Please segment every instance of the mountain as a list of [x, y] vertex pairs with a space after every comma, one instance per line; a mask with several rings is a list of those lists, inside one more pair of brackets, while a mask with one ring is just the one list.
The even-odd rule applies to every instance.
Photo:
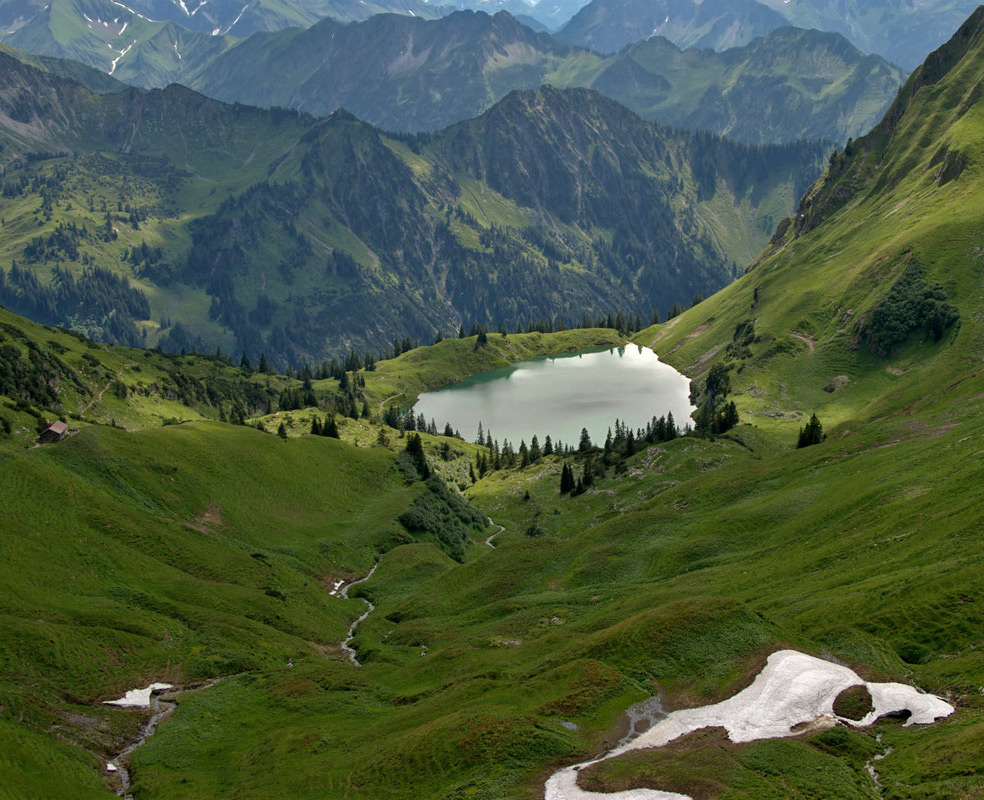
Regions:
[[720, 50], [742, 45], [789, 23], [783, 15], [753, 0], [620, 0], [592, 0], [555, 34], [558, 40], [604, 54], [615, 53], [627, 45], [659, 35], [684, 48], [710, 48]]
[[591, 0], [555, 35], [561, 41], [607, 54], [655, 36], [662, 36], [682, 48], [710, 48], [721, 50], [748, 43], [752, 39], [787, 25], [842, 34], [863, 52], [877, 54], [909, 70], [918, 65], [930, 51], [939, 46], [977, 5], [976, 0], [930, 0], [914, 3], [885, 0], [748, 0], [732, 3], [721, 0], [657, 0]]
[[[480, 118], [422, 139], [391, 139], [343, 111], [321, 122], [289, 112], [221, 105], [183, 88], [99, 95], [6, 58], [0, 102], [7, 121], [1, 132], [7, 148], [4, 259], [13, 262], [3, 293], [4, 305], [50, 323], [72, 323], [90, 335], [130, 344], [159, 343], [166, 348], [216, 347], [297, 363], [357, 348], [387, 349], [394, 336], [424, 339], [471, 324], [514, 326], [554, 316], [574, 318], [618, 310], [646, 316], [722, 286], [767, 242], [773, 226], [814, 176], [825, 148], [818, 144], [758, 148], [654, 126], [593, 91], [578, 90], [513, 93]], [[77, 312], [80, 291], [106, 296], [86, 313]], [[136, 281], [137, 298], [131, 301], [125, 281]]]
[[187, 78], [190, 86], [222, 101], [294, 108], [322, 116], [342, 107], [387, 130], [406, 131], [434, 130], [481, 113], [514, 88], [536, 88], [551, 78], [552, 74], [590, 56], [556, 44], [548, 35], [531, 31], [506, 12], [490, 15], [462, 10], [434, 22], [398, 15], [380, 15], [364, 22], [344, 25], [328, 18], [306, 30], [291, 30], [251, 37]]
[[551, 37], [533, 32], [504, 11], [491, 17], [481, 13], [457, 12], [434, 22], [387, 14], [344, 26], [327, 19], [307, 30], [255, 35], [231, 48], [184, 78], [194, 88], [222, 101], [294, 108], [323, 116], [341, 107], [389, 131], [432, 131], [482, 112], [513, 89], [535, 88], [545, 83], [563, 87], [588, 86], [607, 94], [646, 118], [684, 127], [706, 129], [755, 143], [792, 141], [801, 138], [823, 138], [843, 142], [870, 129], [887, 106], [904, 76], [878, 56], [865, 57], [840, 36], [785, 28], [742, 47], [718, 54], [712, 51], [681, 51], [660, 37], [652, 38], [605, 60], [578, 48], [557, 45]]
[[807, 138], [823, 138], [840, 142], [866, 132], [879, 119], [905, 77], [901, 71], [878, 56], [864, 56], [841, 35], [783, 27], [744, 46], [717, 52], [710, 50], [681, 50], [659, 35], [630, 46], [605, 61], [587, 84], [644, 116], [660, 122], [693, 129], [705, 129], [750, 142], [776, 142]]
[[929, 0], [917, 3], [899, 2], [895, 0], [868, 0], [864, 2], [832, 0], [760, 0], [787, 18], [792, 25], [841, 33], [865, 52], [879, 54], [909, 70], [919, 65], [931, 50], [942, 44], [977, 6], [976, 0]]
[[[259, 0], [244, 4], [234, 0], [213, 0], [186, 2], [182, 0], [134, 0], [128, 4], [116, 4], [113, 15], [101, 17], [89, 13], [90, 18], [99, 22], [117, 19], [117, 23], [136, 18], [148, 22], [173, 23], [187, 30], [213, 35], [247, 36], [258, 31], [279, 30], [290, 27], [306, 27], [328, 16], [344, 21], [365, 19], [377, 13], [401, 13], [431, 18], [437, 17], [449, 10], [417, 0], [299, 0], [293, 3], [282, 0]], [[5, 0], [0, 6], [0, 23], [7, 31], [14, 32], [27, 25], [34, 27], [54, 19], [55, 26], [64, 21], [64, 13], [48, 14], [50, 4], [31, 0]], [[519, 3], [524, 10], [527, 4]]]
[[53, 0], [35, 18], [4, 39], [9, 45], [28, 52], [77, 61], [100, 70], [125, 82], [134, 80], [152, 85], [165, 85], [177, 79], [187, 70], [216, 56], [235, 42], [231, 37], [195, 32], [171, 22], [153, 20], [109, 0]]
[[342, 107], [385, 130], [404, 132], [433, 131], [481, 113], [514, 89], [533, 89], [545, 84], [594, 87], [645, 117], [667, 124], [714, 131], [757, 144], [819, 138], [842, 142], [871, 128], [903, 79], [900, 71], [877, 57], [865, 57], [838, 35], [785, 29], [719, 54], [712, 51], [681, 51], [657, 36], [606, 59], [581, 49], [558, 44], [549, 35], [534, 32], [508, 13], [455, 12], [436, 21], [385, 13], [355, 24], [326, 19], [310, 27], [255, 34], [244, 40], [191, 32], [172, 23], [150, 23], [138, 17], [121, 20], [119, 8], [104, 0], [56, 0], [45, 13], [77, 20], [79, 31], [57, 42], [51, 24], [32, 23], [8, 38], [36, 52], [91, 61], [120, 80], [146, 88], [182, 83], [221, 101], [293, 108], [323, 117]]
[[34, 54], [14, 49], [4, 45], [0, 45], [0, 51], [23, 63], [58, 76], [72, 80], [97, 93], [112, 93], [124, 90], [128, 85], [101, 71], [72, 60]]
[[[762, 419], [781, 402], [774, 380], [804, 400], [803, 409], [826, 407], [832, 420], [847, 422], [852, 412], [886, 393], [870, 412], [930, 388], [943, 374], [957, 381], [980, 356], [977, 308], [979, 287], [973, 274], [981, 254], [978, 210], [984, 200], [984, 167], [978, 145], [984, 125], [981, 78], [984, 73], [984, 8], [980, 8], [910, 77], [878, 126], [831, 157], [827, 171], [802, 199], [795, 214], [781, 222], [769, 247], [752, 263], [745, 277], [689, 314], [664, 337], [670, 349], [680, 345], [679, 360], [695, 356], [745, 320], [754, 320], [755, 342], [735, 378], [744, 409]], [[709, 321], [708, 330], [682, 346], [682, 338]], [[768, 371], [769, 388], [760, 382]]]

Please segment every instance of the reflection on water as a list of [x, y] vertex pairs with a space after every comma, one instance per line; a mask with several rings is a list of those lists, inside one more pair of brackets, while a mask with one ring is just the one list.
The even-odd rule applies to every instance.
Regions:
[[479, 423], [498, 440], [508, 439], [515, 444], [538, 434], [542, 445], [545, 436], [550, 435], [554, 441], [576, 444], [582, 428], [586, 428], [594, 441], [600, 444], [617, 418], [633, 428], [642, 428], [654, 416], [662, 416], [671, 412], [680, 428], [688, 423], [692, 408], [689, 402], [689, 379], [661, 361], [651, 349], [634, 345], [625, 347], [537, 358], [481, 374], [454, 385], [421, 395], [414, 411], [436, 421], [440, 430], [447, 421], [467, 439], [474, 439]]

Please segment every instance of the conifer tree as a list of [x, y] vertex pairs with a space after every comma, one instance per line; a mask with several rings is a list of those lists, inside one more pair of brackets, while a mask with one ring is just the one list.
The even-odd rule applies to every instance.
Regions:
[[312, 418], [311, 427], [311, 435], [322, 435], [322, 425], [319, 418], [316, 413]]
[[575, 485], [574, 481], [573, 472], [569, 465], [565, 462], [562, 467], [560, 483], [560, 494], [568, 494], [573, 490]]
[[579, 452], [584, 453], [589, 452], [593, 447], [589, 434], [586, 428], [582, 428], [579, 443]]
[[801, 448], [817, 444], [821, 442], [826, 438], [823, 432], [823, 426], [814, 412], [805, 427], [800, 429], [797, 447]]

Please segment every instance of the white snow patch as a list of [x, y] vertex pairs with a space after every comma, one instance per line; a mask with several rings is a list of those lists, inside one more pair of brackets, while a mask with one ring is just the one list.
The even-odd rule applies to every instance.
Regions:
[[135, 44], [135, 39], [132, 43], [121, 51], [114, 51], [119, 53], [118, 57], [113, 60], [112, 63], [111, 68], [108, 72], [109, 76], [114, 73], [118, 63], [129, 51]]
[[[937, 696], [923, 693], [911, 686], [895, 683], [868, 683], [849, 668], [791, 650], [783, 650], [772, 654], [752, 685], [730, 698], [717, 704], [673, 712], [637, 738], [612, 750], [599, 758], [560, 770], [549, 778], [545, 787], [545, 800], [691, 800], [687, 795], [648, 789], [637, 789], [614, 793], [596, 793], [583, 790], [577, 785], [578, 772], [585, 767], [636, 749], [659, 747], [694, 731], [707, 727], [724, 727], [733, 742], [740, 743], [761, 739], [794, 736], [800, 726], [830, 727], [840, 722], [860, 727], [869, 725], [885, 714], [907, 710], [912, 714], [904, 725], [929, 724], [954, 712], [954, 707]], [[860, 721], [838, 718], [833, 711], [834, 700], [843, 690], [856, 685], [866, 686], [872, 698], [873, 710]]]
[[204, 0], [191, 12], [191, 16], [194, 16], [205, 4], [206, 6], [207, 0]]
[[174, 51], [180, 61], [184, 61], [178, 49], [178, 45], [177, 41], [176, 41], [172, 43]]
[[176, 3], [182, 10], [186, 15], [190, 16], [184, 0], [176, 0]]
[[106, 770], [109, 772], [116, 772], [118, 771], [118, 767], [114, 764], [111, 762], [107, 762], [106, 766]]
[[142, 689], [134, 689], [127, 692], [123, 697], [116, 700], [104, 701], [104, 704], [122, 707], [149, 707], [152, 694], [162, 691], [174, 688], [171, 684], [161, 683], [153, 683]]
[[154, 20], [144, 15], [125, 5], [117, 0], [110, 0], [111, 3], [127, 11], [131, 14], [147, 21], [155, 22], [158, 20]]
[[218, 35], [220, 33], [220, 29], [218, 28], [216, 28], [212, 30], [211, 35], [214, 36]]
[[[239, 14], [233, 22], [226, 28], [225, 33], [228, 34], [231, 29], [238, 23], [247, 9], [249, 4], [245, 4]], [[213, 33], [214, 36], [218, 31], [218, 28]]]
[[128, 25], [128, 20], [126, 23], [125, 21], [118, 35], [121, 36], [125, 31]]

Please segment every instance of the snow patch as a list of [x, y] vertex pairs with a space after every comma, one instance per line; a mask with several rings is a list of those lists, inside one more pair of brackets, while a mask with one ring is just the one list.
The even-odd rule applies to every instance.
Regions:
[[[954, 712], [954, 707], [937, 696], [923, 693], [911, 686], [895, 683], [867, 683], [849, 668], [791, 650], [783, 650], [772, 654], [752, 685], [727, 700], [713, 705], [676, 711], [633, 740], [616, 748], [599, 758], [560, 770], [549, 778], [545, 787], [545, 800], [692, 800], [687, 795], [648, 789], [637, 789], [614, 793], [598, 793], [582, 790], [577, 783], [578, 772], [585, 767], [636, 749], [660, 747], [687, 734], [706, 727], [724, 727], [732, 741], [738, 743], [796, 735], [804, 726], [831, 727], [840, 722], [859, 727], [870, 725], [885, 714], [907, 710], [912, 714], [904, 725], [929, 724]], [[871, 695], [874, 708], [863, 720], [857, 721], [836, 717], [833, 708], [834, 701], [843, 690], [856, 685], [866, 686]]]
[[[233, 23], [226, 28], [225, 33], [228, 34], [231, 29], [238, 23], [244, 14], [248, 7], [248, 4], [245, 4], [239, 14], [233, 22]], [[214, 29], [213, 36], [217, 33], [219, 29]]]
[[174, 688], [171, 684], [161, 683], [153, 683], [146, 687], [141, 689], [134, 689], [127, 692], [123, 697], [116, 700], [104, 701], [104, 704], [122, 707], [141, 707], [145, 708], [149, 707], [152, 694], [162, 691]]
[[111, 68], [108, 72], [109, 76], [114, 73], [118, 63], [129, 51], [135, 44], [135, 40], [133, 40], [130, 45], [125, 48], [121, 51], [114, 51], [119, 53], [118, 57], [113, 60], [112, 63]]

